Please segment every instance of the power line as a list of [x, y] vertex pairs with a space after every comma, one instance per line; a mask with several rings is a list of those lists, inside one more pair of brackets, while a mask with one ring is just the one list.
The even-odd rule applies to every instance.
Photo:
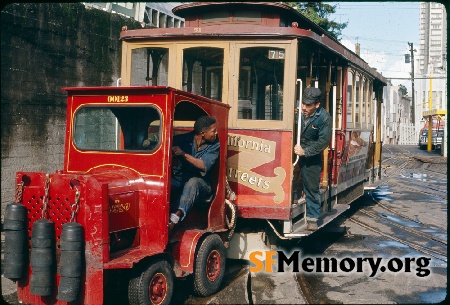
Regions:
[[[337, 9], [344, 10], [363, 9], [370, 8], [371, 10], [374, 6], [376, 7], [380, 7], [375, 5], [370, 7], [369, 6], [365, 7], [341, 7], [341, 6]], [[415, 10], [419, 11], [421, 9], [419, 8], [415, 8], [409, 7], [411, 8], [405, 7], [407, 8], [400, 8], [403, 10]], [[382, 8], [387, 8], [392, 9], [391, 7], [384, 7]]]
[[[417, 2], [401, 2], [403, 3], [397, 2], [398, 3], [392, 2], [387, 2], [365, 3], [358, 3], [352, 2], [354, 3], [338, 3], [337, 2], [336, 7], [340, 9], [373, 9], [373, 7], [379, 8], [383, 8], [395, 9], [397, 8], [403, 10], [407, 9], [412, 10], [420, 10], [420, 7]], [[408, 6], [408, 4], [414, 5], [416, 6]]]
[[396, 40], [378, 39], [361, 36], [353, 36], [343, 35], [341, 36], [346, 37], [350, 39], [355, 39], [360, 40], [358, 39], [364, 40], [377, 42], [390, 43], [401, 44], [405, 44], [409, 41]]
[[[404, 78], [392, 77], [388, 77], [384, 75], [383, 76], [387, 79], [393, 80], [391, 79], [400, 80], [413, 80], [410, 78]], [[441, 77], [431, 77], [431, 79], [447, 79], [447, 77], [443, 76]], [[414, 77], [414, 79], [430, 79], [430, 77]]]

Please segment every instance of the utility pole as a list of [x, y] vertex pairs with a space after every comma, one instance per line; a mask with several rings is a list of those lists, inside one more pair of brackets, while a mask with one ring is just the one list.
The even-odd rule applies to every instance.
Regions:
[[[430, 115], [428, 121], [428, 137], [427, 150], [429, 153], [432, 149], [432, 139], [433, 123], [433, 119], [432, 115]], [[428, 104], [429, 108], [428, 108], [431, 112], [432, 108], [432, 73], [434, 72], [430, 72], [430, 80], [429, 95]], [[433, 71], [432, 67], [430, 70]]]
[[415, 98], [414, 79], [414, 51], [416, 51], [413, 47], [413, 43], [409, 43], [408, 41], [408, 45], [410, 46], [411, 60], [411, 72], [412, 90], [412, 122], [415, 127]]

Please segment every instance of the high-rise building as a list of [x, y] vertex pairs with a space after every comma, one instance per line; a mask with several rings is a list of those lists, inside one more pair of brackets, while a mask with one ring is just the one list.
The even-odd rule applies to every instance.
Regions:
[[420, 31], [419, 33], [420, 37], [419, 74], [440, 73], [445, 69], [446, 62], [447, 34], [447, 17], [445, 8], [443, 4], [430, 2], [422, 2], [420, 5]]
[[424, 115], [424, 112], [429, 115], [431, 109], [433, 114], [444, 113], [447, 109], [447, 16], [445, 8], [443, 4], [432, 2], [422, 2], [420, 5], [420, 42], [416, 64], [417, 69], [415, 75], [417, 87], [416, 88], [416, 122], [420, 121]]
[[[415, 106], [416, 131], [424, 127], [426, 120], [434, 119], [447, 121], [447, 21], [447, 13], [444, 5], [436, 2], [420, 2], [420, 42], [417, 60], [414, 64], [418, 67], [414, 76], [417, 84], [415, 92], [416, 97]], [[447, 142], [445, 133], [443, 144], [441, 151], [445, 157]]]

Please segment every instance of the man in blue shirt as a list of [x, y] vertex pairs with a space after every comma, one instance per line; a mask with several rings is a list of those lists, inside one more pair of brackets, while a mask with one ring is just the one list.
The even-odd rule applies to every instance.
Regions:
[[190, 209], [198, 202], [204, 201], [212, 195], [211, 180], [211, 171], [219, 156], [220, 148], [220, 144], [217, 137], [217, 128], [215, 119], [208, 116], [202, 116], [195, 122], [193, 131], [188, 133], [178, 135], [174, 137], [172, 152], [173, 156], [171, 187], [171, 196], [176, 199], [172, 201], [169, 229], [171, 230], [175, 224], [183, 220]]
[[307, 230], [314, 231], [318, 229], [317, 221], [320, 214], [321, 203], [320, 200], [320, 175], [322, 167], [322, 152], [329, 144], [331, 136], [331, 119], [330, 115], [324, 108], [320, 106], [321, 92], [318, 88], [309, 87], [304, 90], [302, 99], [301, 130], [300, 145], [295, 145], [294, 150], [295, 154], [300, 156], [299, 162], [306, 200]]

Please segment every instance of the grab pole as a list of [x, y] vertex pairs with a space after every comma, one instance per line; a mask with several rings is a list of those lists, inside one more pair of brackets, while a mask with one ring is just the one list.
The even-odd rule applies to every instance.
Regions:
[[[299, 102], [297, 108], [298, 112], [298, 116], [297, 135], [296, 144], [299, 145], [300, 145], [301, 126], [301, 111], [302, 93], [302, 81], [301, 79], [297, 79], [297, 83], [299, 83]], [[298, 154], [296, 157], [296, 161], [293, 164], [294, 167], [298, 162], [299, 160], [299, 158]]]

